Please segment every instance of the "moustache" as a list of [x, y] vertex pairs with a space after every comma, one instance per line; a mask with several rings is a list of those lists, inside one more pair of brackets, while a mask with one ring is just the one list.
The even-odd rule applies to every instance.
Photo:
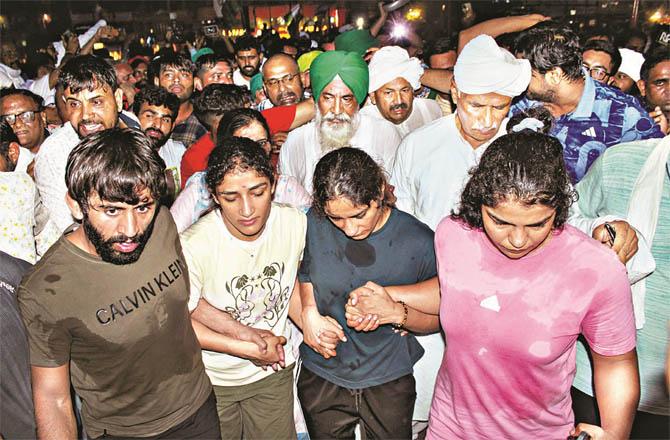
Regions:
[[277, 97], [279, 101], [283, 100], [286, 98], [293, 98], [293, 99], [297, 98], [297, 95], [294, 93], [290, 91], [286, 91], [288, 92], [280, 93]]
[[404, 103], [399, 103], [401, 104], [392, 105], [390, 108], [391, 111], [393, 111], [401, 109], [408, 109], [408, 105]]
[[324, 115], [322, 119], [323, 121], [332, 122], [351, 122], [351, 118], [345, 113], [343, 113], [336, 115], [330, 112], [325, 115]]
[[150, 128], [146, 130], [145, 129], [145, 134], [146, 134], [151, 137], [150, 132], [153, 133], [159, 134], [161, 138], [165, 136], [165, 134], [159, 129], [154, 128]]
[[131, 237], [122, 234], [113, 237], [107, 240], [106, 240], [109, 244], [118, 243], [138, 243], [138, 235]]

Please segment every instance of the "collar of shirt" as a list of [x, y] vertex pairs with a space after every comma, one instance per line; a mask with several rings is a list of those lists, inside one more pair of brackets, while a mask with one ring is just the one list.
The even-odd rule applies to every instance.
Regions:
[[583, 118], [587, 118], [591, 116], [594, 107], [596, 94], [596, 88], [595, 81], [589, 76], [584, 76], [584, 80], [585, 80], [583, 92], [577, 107], [571, 114], [572, 117]]

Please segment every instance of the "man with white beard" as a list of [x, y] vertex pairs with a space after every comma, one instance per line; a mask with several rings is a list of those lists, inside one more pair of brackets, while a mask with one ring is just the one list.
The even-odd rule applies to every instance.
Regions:
[[288, 137], [281, 150], [279, 158], [279, 173], [296, 177], [308, 192], [312, 192], [312, 178], [315, 166], [321, 157], [332, 150], [346, 146], [355, 147], [365, 151], [386, 170], [390, 173], [400, 138], [392, 124], [386, 121], [373, 118], [359, 113], [359, 108], [367, 95], [369, 83], [368, 67], [360, 55], [352, 52], [336, 51], [329, 51], [318, 56], [311, 65], [310, 74], [312, 87], [316, 108], [316, 116], [313, 121], [290, 132]]

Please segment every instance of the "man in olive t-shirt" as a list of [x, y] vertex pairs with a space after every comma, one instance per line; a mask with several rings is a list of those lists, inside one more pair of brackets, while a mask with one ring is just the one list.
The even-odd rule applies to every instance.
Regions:
[[175, 225], [167, 209], [158, 205], [165, 191], [164, 164], [151, 147], [151, 141], [139, 131], [115, 128], [86, 137], [70, 154], [66, 170], [67, 202], [74, 218], [82, 223], [77, 227], [70, 227], [23, 280], [18, 292], [19, 306], [28, 332], [38, 437], [42, 439], [75, 439], [76, 431], [69, 390], [71, 382], [81, 399], [84, 428], [90, 437], [221, 439], [212, 388], [203, 366], [200, 348], [191, 325], [187, 304], [189, 295], [188, 275]]

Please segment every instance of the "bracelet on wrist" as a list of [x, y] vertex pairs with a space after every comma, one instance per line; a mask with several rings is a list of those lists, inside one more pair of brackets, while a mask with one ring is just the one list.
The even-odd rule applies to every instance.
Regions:
[[401, 322], [399, 323], [393, 323], [392, 326], [396, 329], [401, 330], [399, 329], [403, 329], [406, 324], [408, 316], [408, 307], [404, 301], [397, 301], [398, 304], [402, 305], [404, 311], [403, 312], [403, 317]]

